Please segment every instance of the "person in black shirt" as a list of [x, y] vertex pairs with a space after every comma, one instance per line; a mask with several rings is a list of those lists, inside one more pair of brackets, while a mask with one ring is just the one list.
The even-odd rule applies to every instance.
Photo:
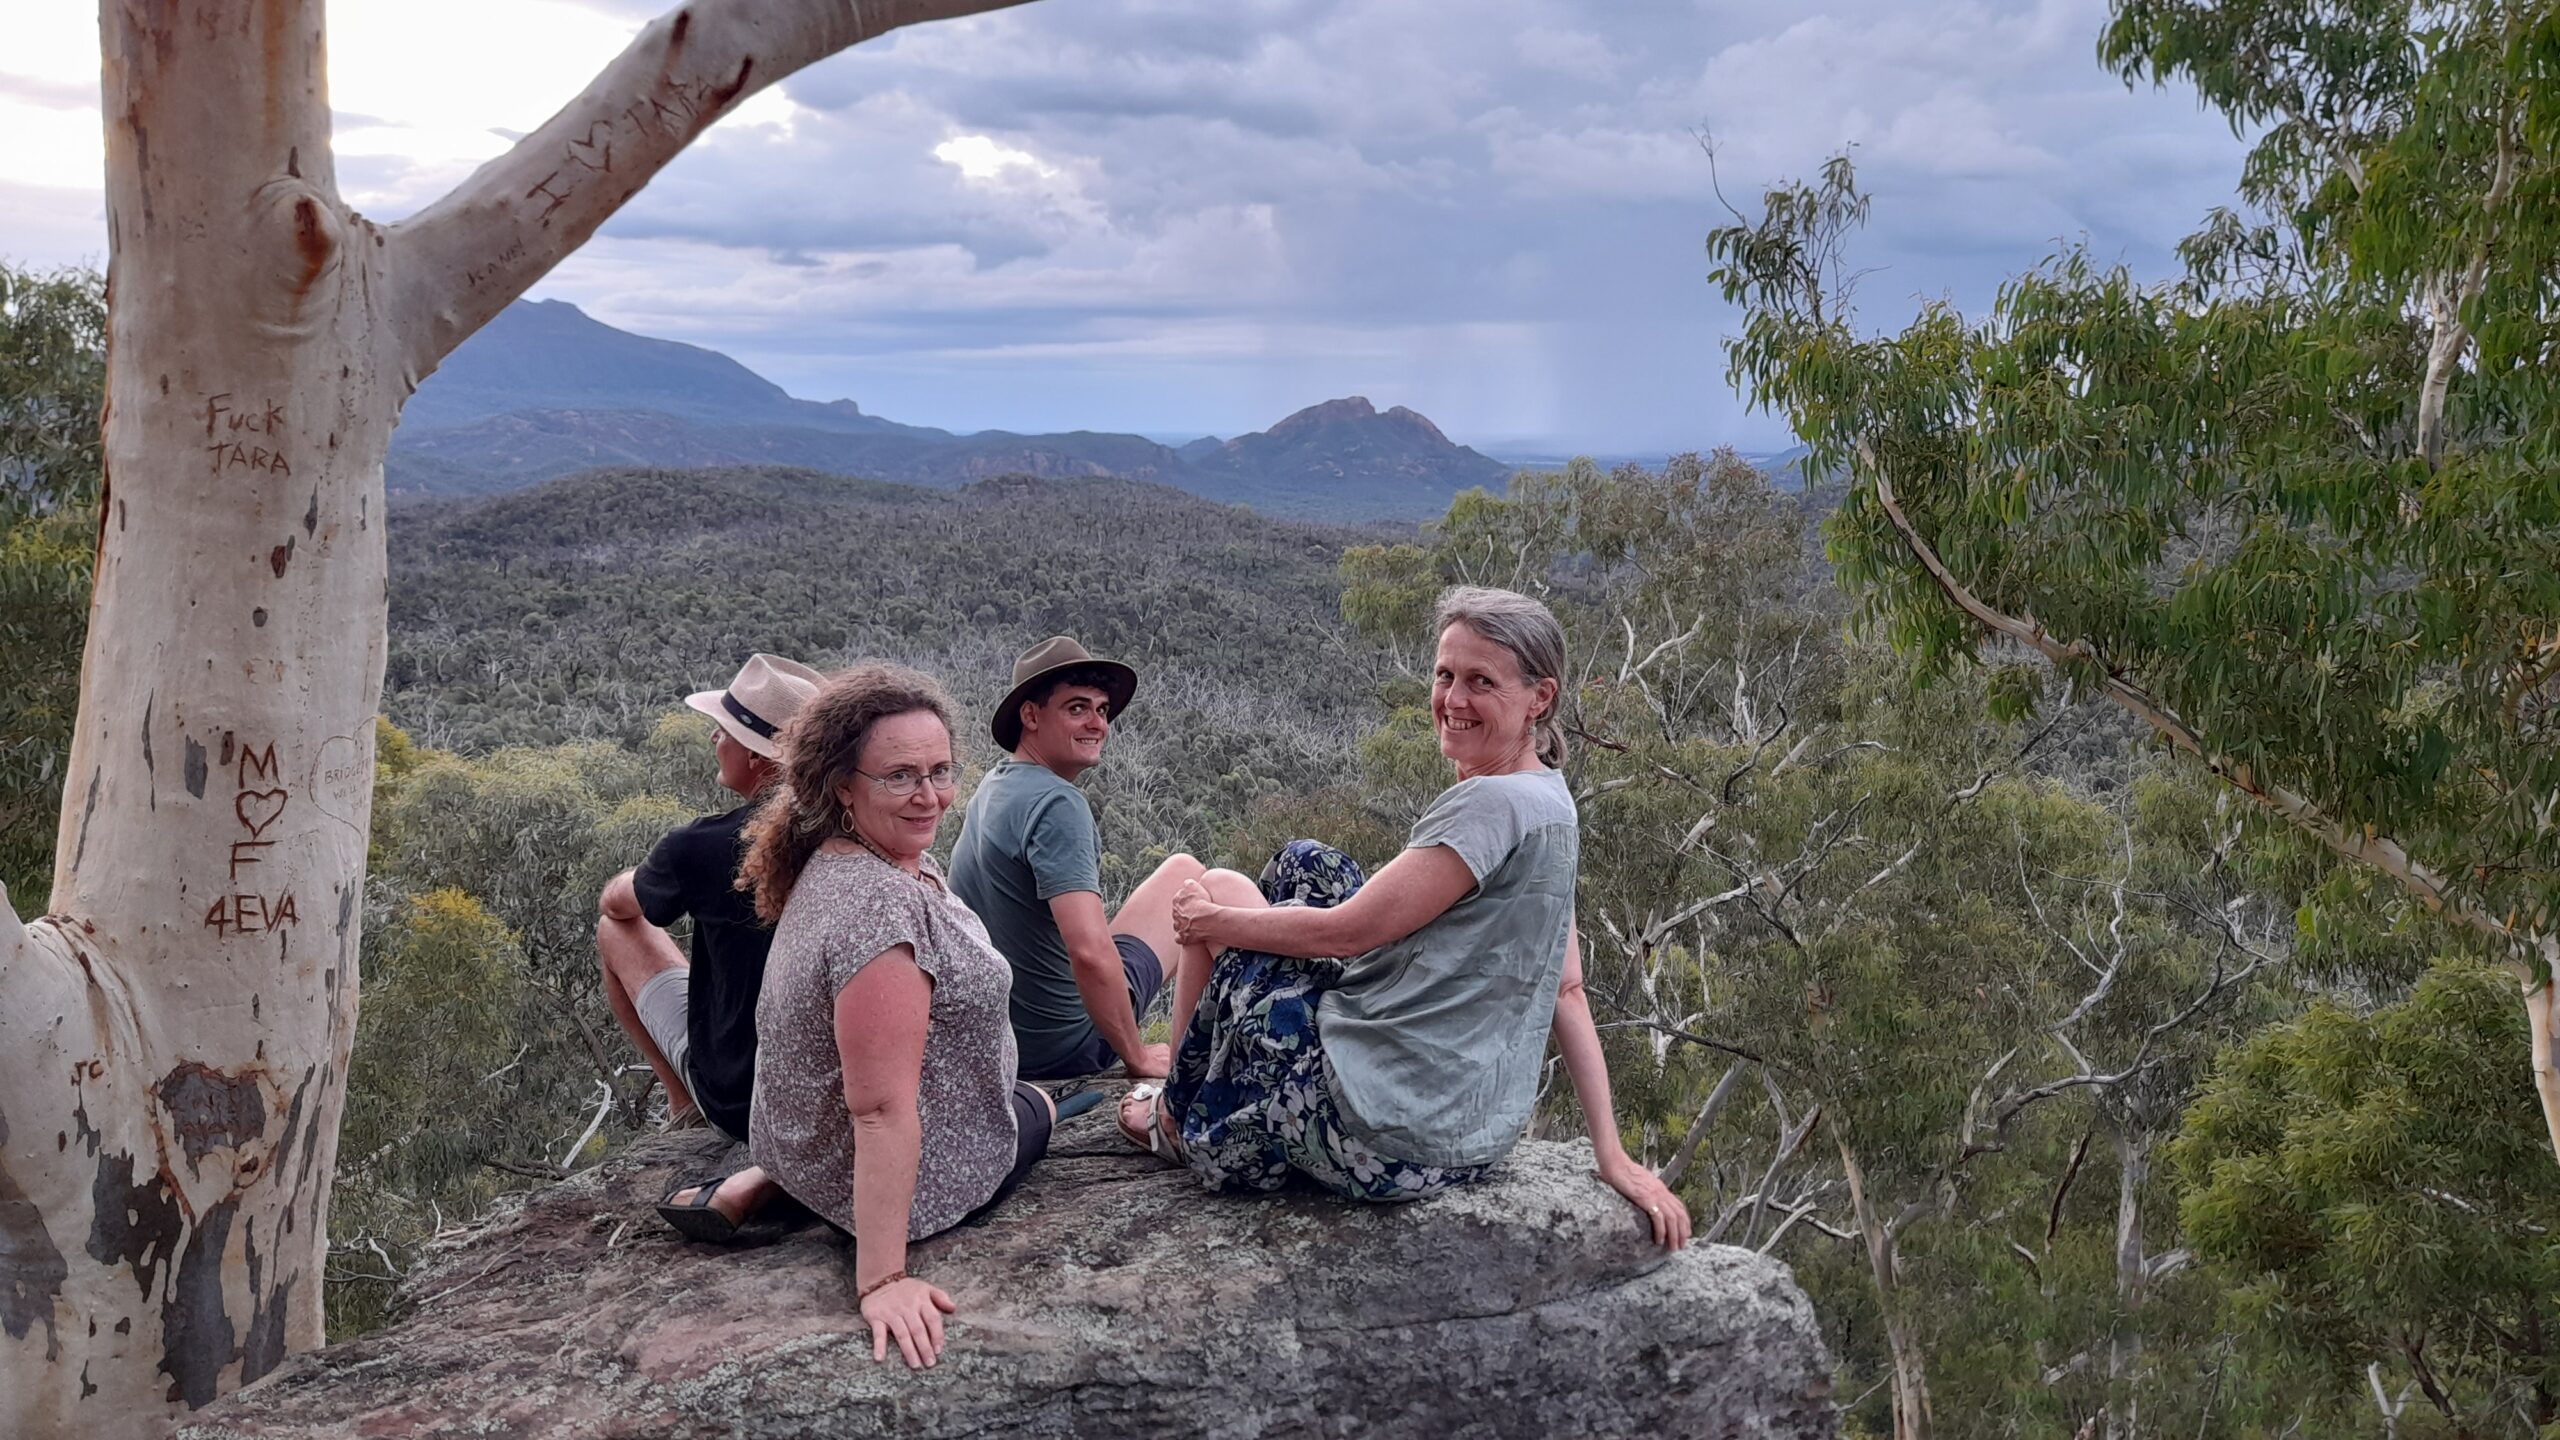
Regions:
[[[597, 945], [606, 996], [618, 1022], [653, 1069], [669, 1098], [671, 1123], [688, 1124], [698, 1117], [739, 1141], [747, 1135], [756, 1050], [754, 1020], [770, 939], [748, 896], [734, 887], [743, 852], [740, 837], [762, 791], [780, 774], [774, 737], [822, 683], [818, 672], [790, 660], [756, 653], [726, 689], [692, 694], [685, 703], [715, 721], [719, 781], [747, 802], [734, 810], [693, 821], [664, 835], [638, 869], [615, 875], [600, 894]], [[691, 961], [679, 952], [665, 928], [686, 915], [693, 919]]]

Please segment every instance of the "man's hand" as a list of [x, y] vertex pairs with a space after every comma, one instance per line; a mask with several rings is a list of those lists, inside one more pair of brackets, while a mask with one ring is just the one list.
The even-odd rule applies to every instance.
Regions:
[[1163, 1079], [1170, 1075], [1172, 1048], [1169, 1044], [1143, 1043], [1137, 1047], [1137, 1055], [1123, 1057], [1124, 1068], [1132, 1078]]

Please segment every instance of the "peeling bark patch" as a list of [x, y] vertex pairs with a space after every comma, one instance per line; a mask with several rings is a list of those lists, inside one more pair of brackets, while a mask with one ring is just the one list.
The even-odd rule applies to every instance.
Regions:
[[[296, 1090], [287, 1112], [280, 1139], [270, 1173], [281, 1176], [297, 1142], [297, 1127], [301, 1122], [306, 1096], [317, 1068], [312, 1065], [306, 1067], [304, 1075]], [[253, 1010], [257, 1000], [253, 995]]]
[[294, 1279], [286, 1278], [270, 1292], [261, 1292], [258, 1276], [259, 1266], [253, 1242], [247, 1248], [251, 1273], [252, 1315], [240, 1351], [242, 1366], [240, 1381], [244, 1385], [273, 1371], [286, 1354], [286, 1325]]
[[94, 769], [83, 810], [80, 833], [71, 869], [77, 870], [84, 856], [89, 824], [98, 801], [103, 767]]
[[307, 292], [327, 266], [336, 246], [328, 233], [319, 205], [309, 196], [295, 200], [294, 209], [294, 242], [303, 264], [303, 272], [295, 288], [297, 296]]
[[[317, 1193], [310, 1188], [313, 1163], [320, 1149], [318, 1132], [321, 1127], [321, 1113], [316, 1108], [309, 1118], [300, 1142], [302, 1157], [294, 1182], [297, 1192], [314, 1195], [313, 1204], [315, 1219], [318, 1206]], [[291, 1220], [291, 1210], [289, 1206], [286, 1211], [288, 1226]], [[324, 1072], [323, 1084], [324, 1089], [330, 1080]], [[283, 1167], [279, 1164], [274, 1172], [280, 1175]]]
[[185, 1224], [175, 1193], [155, 1171], [144, 1184], [135, 1183], [133, 1156], [129, 1153], [99, 1158], [92, 1184], [93, 1222], [85, 1253], [103, 1265], [128, 1264], [145, 1300], [154, 1292], [158, 1270], [172, 1259]]
[[309, 506], [303, 519], [306, 536], [315, 535], [319, 516], [319, 498], [318, 489], [315, 485], [310, 498]]
[[[0, 1166], [0, 1330], [13, 1340], [24, 1340], [40, 1319], [47, 1329], [47, 1362], [56, 1360], [60, 1353], [53, 1308], [68, 1276], [68, 1264], [46, 1230], [37, 1207], [6, 1169]], [[5, 1117], [0, 1115], [0, 1150], [5, 1150], [7, 1131]]]
[[281, 579], [285, 574], [291, 560], [295, 545], [293, 538], [289, 536], [283, 544], [272, 549], [269, 558], [270, 565], [275, 577]]
[[123, 499], [119, 498], [116, 505], [117, 519], [117, 525], [120, 532], [126, 529], [127, 521], [127, 508], [126, 503]]
[[733, 81], [723, 90], [714, 92], [710, 109], [714, 114], [723, 110], [746, 88], [754, 61], [751, 56], [742, 58], [739, 70]]
[[196, 1225], [179, 1260], [170, 1294], [162, 1308], [163, 1357], [159, 1369], [173, 1377], [165, 1398], [195, 1409], [209, 1403], [219, 1394], [221, 1373], [237, 1355], [236, 1333], [226, 1307], [222, 1264], [238, 1202], [227, 1200], [209, 1210]]
[[254, 607], [252, 614], [253, 625], [258, 628], [263, 628], [267, 625], [269, 617], [268, 612], [264, 607]]
[[153, 1088], [159, 1104], [175, 1123], [176, 1133], [191, 1169], [197, 1169], [206, 1155], [219, 1148], [238, 1148], [263, 1135], [267, 1118], [265, 1103], [255, 1079], [224, 1074], [195, 1061], [179, 1064]]
[[342, 941], [346, 939], [355, 910], [358, 893], [357, 886], [348, 885], [341, 888], [338, 916], [335, 927], [336, 934]]
[[297, 179], [301, 178], [298, 162], [298, 147], [291, 147], [289, 151], [286, 169], [288, 175]]
[[98, 1387], [89, 1380], [89, 1364], [84, 1362], [81, 1372], [81, 1390], [79, 1399], [83, 1401], [98, 1392]]
[[185, 741], [184, 779], [186, 787], [195, 798], [203, 798], [208, 777], [207, 753], [205, 747], [189, 736]]
[[147, 697], [141, 729], [141, 751], [146, 770], [147, 784], [147, 795], [150, 810], [156, 813], [156, 770], [151, 741], [151, 721], [156, 702], [156, 688]]

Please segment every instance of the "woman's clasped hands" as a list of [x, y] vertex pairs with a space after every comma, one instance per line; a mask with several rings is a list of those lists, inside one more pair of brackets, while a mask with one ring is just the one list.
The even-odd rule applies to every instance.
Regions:
[[1172, 914], [1177, 937], [1182, 943], [1206, 945], [1213, 950], [1220, 948], [1216, 922], [1222, 910], [1199, 879], [1186, 880], [1177, 891], [1172, 904]]

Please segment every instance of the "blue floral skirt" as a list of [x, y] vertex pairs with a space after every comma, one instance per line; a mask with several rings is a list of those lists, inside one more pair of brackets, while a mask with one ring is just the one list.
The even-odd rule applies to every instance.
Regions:
[[[1230, 949], [1219, 955], [1176, 1054], [1166, 1091], [1189, 1167], [1213, 1190], [1274, 1190], [1294, 1171], [1347, 1198], [1375, 1201], [1411, 1201], [1481, 1177], [1490, 1166], [1428, 1166], [1385, 1157], [1349, 1132], [1343, 1123], [1316, 1023], [1319, 999], [1342, 975], [1342, 962]], [[1330, 907], [1354, 895], [1366, 878], [1351, 857], [1317, 842], [1299, 839], [1284, 847], [1263, 870], [1260, 889], [1273, 904]]]

